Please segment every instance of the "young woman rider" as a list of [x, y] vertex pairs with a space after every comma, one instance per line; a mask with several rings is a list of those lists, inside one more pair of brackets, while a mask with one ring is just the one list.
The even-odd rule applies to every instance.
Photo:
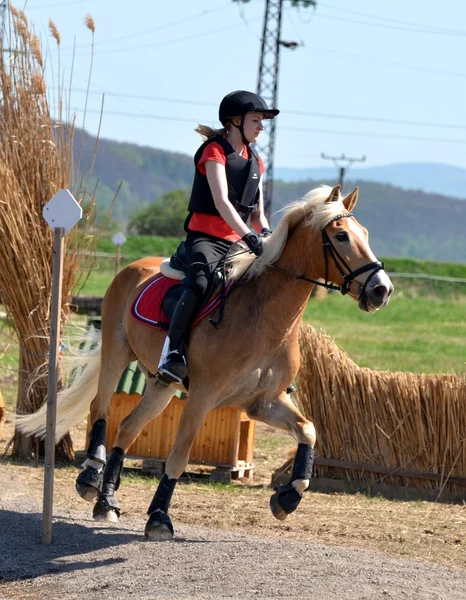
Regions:
[[[280, 112], [276, 109], [270, 109], [261, 97], [251, 92], [235, 91], [224, 97], [219, 106], [219, 119], [223, 126], [219, 131], [201, 124], [196, 130], [205, 140], [194, 156], [195, 174], [185, 227], [187, 234], [185, 245], [188, 268], [187, 288], [178, 302], [173, 315], [158, 368], [159, 374], [173, 381], [180, 382], [188, 375], [188, 368], [185, 357], [184, 348], [191, 324], [208, 290], [212, 275], [217, 266], [226, 256], [232, 244], [241, 240], [258, 257], [263, 251], [263, 237], [271, 233], [263, 208], [262, 179], [264, 168], [262, 160], [249, 145], [256, 141], [263, 128], [262, 120], [273, 118]], [[248, 221], [253, 230], [248, 227]]]

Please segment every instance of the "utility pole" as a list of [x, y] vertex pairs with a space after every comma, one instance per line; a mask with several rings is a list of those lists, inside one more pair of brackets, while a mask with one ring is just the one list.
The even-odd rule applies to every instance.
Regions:
[[[325, 155], [325, 153], [321, 153], [321, 158], [325, 160], [332, 160], [339, 171], [339, 185], [343, 188], [345, 173], [354, 162], [363, 162], [367, 159], [365, 155], [359, 158], [353, 158], [347, 157], [343, 154], [339, 157], [334, 157]], [[341, 163], [344, 162], [344, 164]]]
[[[257, 92], [267, 103], [270, 108], [276, 108], [279, 72], [280, 46], [293, 50], [301, 44], [294, 41], [286, 41], [281, 39], [281, 31], [284, 0], [265, 0], [265, 9], [258, 74]], [[264, 121], [264, 131], [261, 135], [261, 143], [256, 145], [265, 163], [264, 200], [264, 209], [266, 216], [270, 217], [272, 205], [274, 156], [276, 125], [275, 119]], [[306, 7], [316, 5], [316, 0], [290, 0], [293, 7], [301, 4]]]

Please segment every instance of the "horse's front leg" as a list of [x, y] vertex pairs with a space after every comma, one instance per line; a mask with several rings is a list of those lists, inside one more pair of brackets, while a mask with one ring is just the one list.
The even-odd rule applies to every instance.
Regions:
[[212, 394], [212, 390], [206, 390], [202, 392], [191, 390], [181, 417], [175, 442], [165, 466], [165, 473], [160, 481], [148, 511], [149, 519], [146, 524], [145, 531], [145, 537], [150, 540], [157, 541], [171, 540], [175, 532], [168, 512], [174, 490], [179, 478], [185, 470], [188, 463], [190, 450], [196, 434], [213, 406], [212, 398], [208, 393]]
[[91, 405], [90, 414], [92, 425], [86, 459], [83, 465], [84, 470], [80, 472], [76, 480], [76, 489], [79, 495], [84, 499], [91, 502], [95, 500], [102, 488], [103, 470], [106, 464], [106, 432], [113, 393], [124, 370], [132, 357], [128, 346], [122, 343], [113, 345], [113, 349], [109, 352], [110, 343], [105, 343], [102, 347], [102, 367], [99, 375], [98, 392]]
[[173, 396], [175, 390], [171, 385], [167, 385], [158, 381], [148, 380], [146, 376], [146, 388], [143, 398], [133, 411], [121, 421], [115, 441], [115, 445], [110, 454], [103, 475], [102, 487], [93, 510], [93, 516], [97, 520], [116, 522], [120, 515], [120, 508], [114, 494], [119, 488], [125, 455], [136, 437], [147, 423], [158, 416], [167, 405]]
[[298, 446], [290, 479], [286, 484], [276, 487], [270, 501], [270, 506], [273, 514], [278, 520], [283, 520], [290, 514], [296, 510], [302, 498], [304, 491], [308, 489], [312, 471], [316, 437], [314, 425], [301, 414], [291, 401], [287, 393], [283, 392], [272, 402], [266, 401], [257, 403], [253, 409], [247, 411], [250, 417], [264, 422], [274, 427], [287, 430], [293, 435], [298, 442]]

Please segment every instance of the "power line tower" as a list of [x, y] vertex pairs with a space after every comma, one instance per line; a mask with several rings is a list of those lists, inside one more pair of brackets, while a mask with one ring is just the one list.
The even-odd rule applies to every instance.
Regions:
[[[299, 44], [293, 41], [285, 41], [281, 39], [281, 31], [284, 0], [265, 0], [265, 9], [259, 66], [257, 92], [267, 103], [270, 108], [276, 108], [279, 71], [280, 50], [281, 46], [294, 50]], [[266, 215], [270, 217], [272, 204], [274, 156], [276, 126], [275, 119], [264, 122], [264, 131], [261, 136], [262, 140], [258, 147], [264, 161], [266, 169], [264, 187], [264, 207]], [[316, 0], [290, 0], [293, 6], [301, 5], [305, 7], [316, 5]]]
[[[266, 0], [258, 75], [257, 92], [267, 103], [270, 108], [276, 108], [279, 69], [281, 29], [283, 0]], [[274, 150], [275, 144], [276, 124], [275, 119], [265, 121], [261, 144], [258, 145], [264, 161], [266, 169], [264, 185], [264, 209], [268, 218], [271, 213], [273, 186]]]
[[325, 155], [325, 153], [321, 153], [321, 158], [325, 160], [332, 160], [339, 171], [339, 183], [343, 189], [345, 173], [354, 162], [363, 162], [367, 159], [365, 155], [359, 158], [353, 158], [347, 157], [343, 154], [339, 157], [334, 157]]

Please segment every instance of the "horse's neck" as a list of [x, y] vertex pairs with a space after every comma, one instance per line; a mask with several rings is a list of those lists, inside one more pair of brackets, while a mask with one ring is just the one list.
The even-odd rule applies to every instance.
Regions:
[[257, 282], [260, 301], [263, 305], [264, 313], [275, 319], [279, 319], [283, 324], [288, 327], [294, 323], [299, 324], [314, 284], [298, 279], [297, 276], [303, 275], [308, 278], [313, 279], [320, 277], [319, 270], [320, 265], [319, 260], [322, 252], [320, 239], [317, 233], [313, 235], [307, 230], [300, 228], [291, 234], [276, 265], [280, 269], [288, 274], [283, 273], [270, 268], [258, 278]]

